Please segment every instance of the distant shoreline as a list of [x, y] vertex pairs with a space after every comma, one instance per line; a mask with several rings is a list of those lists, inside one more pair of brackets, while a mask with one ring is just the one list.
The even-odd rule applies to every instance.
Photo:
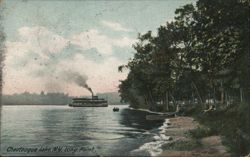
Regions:
[[66, 106], [69, 104], [1, 104], [1, 106]]
[[[1, 106], [66, 106], [69, 104], [1, 104]], [[129, 105], [127, 104], [109, 104], [110, 106], [115, 105]]]

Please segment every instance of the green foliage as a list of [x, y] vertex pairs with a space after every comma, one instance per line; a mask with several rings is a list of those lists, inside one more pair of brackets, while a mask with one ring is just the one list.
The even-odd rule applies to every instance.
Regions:
[[175, 21], [171, 22], [167, 22], [165, 26], [161, 26], [157, 29], [158, 34], [153, 37], [151, 31], [138, 35], [138, 42], [133, 45], [136, 52], [133, 59], [130, 60], [127, 65], [120, 66], [118, 70], [121, 71], [125, 68], [129, 69], [129, 74], [126, 80], [122, 81], [120, 87], [121, 98], [125, 101], [130, 102], [132, 107], [140, 107], [147, 108], [154, 110], [161, 107], [165, 111], [169, 111], [171, 107], [170, 101], [175, 105], [180, 101], [191, 101], [198, 100], [202, 108], [206, 109], [205, 100], [210, 99], [217, 100], [223, 105], [228, 104], [233, 101], [244, 102], [249, 102], [250, 89], [249, 58], [249, 28], [249, 3], [246, 1], [230, 0], [226, 2], [215, 0], [198, 0], [195, 6], [188, 4], [175, 10]]
[[[235, 104], [225, 109], [214, 111], [208, 114], [201, 114], [195, 117], [202, 124], [209, 128], [211, 130], [207, 133], [212, 133], [219, 134], [225, 137], [224, 139], [224, 143], [231, 149], [232, 153], [236, 156], [245, 155], [249, 152], [250, 148], [250, 107], [249, 103], [244, 103], [240, 104]], [[204, 132], [200, 131], [200, 134], [202, 137]], [[195, 136], [199, 136], [199, 134]]]
[[197, 105], [193, 105], [185, 109], [183, 114], [187, 116], [195, 116], [200, 114], [201, 112], [202, 114], [203, 109], [202, 111], [202, 106], [198, 104]]
[[[151, 110], [157, 110], [168, 111], [175, 109], [175, 105], [186, 100], [192, 105], [182, 114], [196, 116], [198, 120], [208, 128], [199, 128], [190, 132], [191, 136], [198, 138], [215, 134], [223, 135], [225, 138], [224, 142], [230, 147], [235, 156], [245, 155], [250, 149], [250, 64], [249, 23], [250, 19], [249, 12], [250, 1], [228, 0], [229, 1], [216, 0], [198, 0], [195, 6], [188, 4], [175, 10], [175, 21], [171, 22], [167, 22], [165, 26], [159, 26], [157, 36], [152, 36], [151, 31], [138, 36], [138, 42], [134, 44], [135, 53], [134, 58], [129, 61], [127, 65], [123, 65], [119, 69], [120, 72], [126, 67], [129, 71], [127, 79], [121, 82], [119, 91], [122, 99], [130, 103], [131, 107], [138, 108], [147, 108]], [[212, 99], [215, 103], [216, 111], [202, 113], [208, 106], [205, 102]], [[185, 147], [189, 144], [181, 143], [175, 147]]]
[[216, 134], [218, 133], [213, 130], [209, 128], [205, 127], [198, 127], [197, 129], [191, 130], [189, 131], [191, 132], [189, 132], [192, 137], [196, 139], [202, 139], [200, 138], [211, 136]]
[[[138, 42], [133, 45], [136, 52], [133, 58], [125, 65], [118, 68], [120, 72], [126, 67], [129, 71], [127, 79], [121, 82], [119, 91], [122, 99], [130, 103], [131, 107], [138, 108], [147, 108], [151, 110], [158, 110], [167, 111], [174, 110], [176, 104], [185, 101], [195, 105], [189, 106], [183, 114], [197, 116], [198, 120], [210, 129], [199, 128], [191, 132], [192, 137], [199, 138], [215, 134], [220, 134], [225, 136], [226, 141], [237, 156], [248, 153], [250, 144], [250, 85], [250, 64], [249, 23], [250, 19], [249, 12], [250, 1], [229, 0], [227, 1], [217, 0], [198, 0], [196, 5], [188, 4], [175, 10], [175, 21], [171, 22], [167, 22], [165, 26], [161, 26], [157, 29], [158, 34], [153, 37], [151, 31], [138, 36]], [[216, 111], [205, 113], [201, 112], [209, 106], [205, 102], [212, 99], [215, 103]]]

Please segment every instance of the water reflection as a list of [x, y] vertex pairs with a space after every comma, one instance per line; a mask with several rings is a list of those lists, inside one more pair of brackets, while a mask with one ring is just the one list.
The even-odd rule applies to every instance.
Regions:
[[125, 126], [134, 128], [146, 130], [150, 130], [159, 126], [164, 122], [162, 121], [150, 121], [146, 120], [146, 115], [152, 114], [154, 113], [149, 113], [144, 111], [132, 110], [128, 108], [125, 109], [121, 111], [121, 116], [120, 123]]
[[[84, 128], [90, 128], [91, 123], [90, 122], [87, 115], [81, 112], [83, 111], [79, 110], [75, 110], [71, 108], [66, 108], [58, 110], [60, 109], [43, 110], [41, 114], [41, 118], [42, 124], [43, 129], [41, 131], [37, 132], [36, 137], [43, 141], [42, 145], [47, 146], [53, 147], [58, 146], [73, 146], [76, 148], [91, 146], [91, 143], [87, 141], [92, 139], [92, 135]], [[77, 155], [77, 152], [76, 154], [68, 153], [62, 152], [64, 153], [58, 153], [55, 155]], [[92, 153], [94, 152], [85, 151], [84, 152], [85, 155], [96, 155]], [[53, 155], [55, 154], [51, 154], [49, 155]]]
[[[6, 107], [5, 105], [2, 117], [3, 129], [1, 136], [1, 142], [4, 142], [4, 152], [8, 146], [44, 147], [67, 146], [84, 147], [88, 148], [95, 147], [94, 151], [87, 151], [72, 153], [59, 152], [53, 153], [53, 152], [30, 154], [28, 155], [86, 155], [129, 155], [129, 151], [133, 150], [141, 145], [152, 135], [144, 133], [162, 124], [158, 122], [147, 121], [145, 117], [148, 113], [141, 111], [131, 110], [124, 106], [116, 106], [120, 108], [120, 112], [113, 112], [113, 106], [102, 108], [73, 108], [65, 106], [18, 106]], [[16, 155], [14, 154], [7, 154], [8, 155]]]

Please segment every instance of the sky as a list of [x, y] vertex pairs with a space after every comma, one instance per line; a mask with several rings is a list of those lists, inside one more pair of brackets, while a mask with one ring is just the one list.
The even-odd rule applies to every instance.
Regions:
[[5, 45], [6, 50], [3, 73], [3, 94], [7, 94], [22, 93], [26, 91], [31, 93], [50, 92], [63, 92], [73, 96], [90, 95], [89, 91], [68, 79], [65, 79], [65, 75], [76, 73], [84, 77], [86, 82], [92, 89], [94, 93], [113, 92], [118, 92], [119, 81], [126, 78], [128, 71], [122, 73], [118, 72], [118, 66], [126, 64], [136, 51], [131, 47], [137, 40], [138, 33], [145, 33], [150, 30], [157, 35], [157, 28], [161, 25], [165, 25], [167, 21], [172, 21], [174, 18], [174, 13], [175, 9], [188, 3], [195, 3], [195, 0], [137, 0], [133, 1], [129, 0], [91, 0], [74, 0], [70, 1], [62, 0], [6, 0], [1, 2], [1, 9], [3, 18], [1, 22], [6, 36]]

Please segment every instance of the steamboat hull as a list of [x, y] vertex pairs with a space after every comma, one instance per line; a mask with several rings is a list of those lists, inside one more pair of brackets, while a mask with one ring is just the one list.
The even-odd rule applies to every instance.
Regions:
[[108, 107], [108, 104], [69, 104], [70, 107]]
[[106, 107], [108, 106], [108, 102], [104, 99], [100, 99], [96, 96], [92, 96], [92, 100], [91, 98], [74, 98], [72, 99], [72, 103], [69, 104], [70, 107]]

